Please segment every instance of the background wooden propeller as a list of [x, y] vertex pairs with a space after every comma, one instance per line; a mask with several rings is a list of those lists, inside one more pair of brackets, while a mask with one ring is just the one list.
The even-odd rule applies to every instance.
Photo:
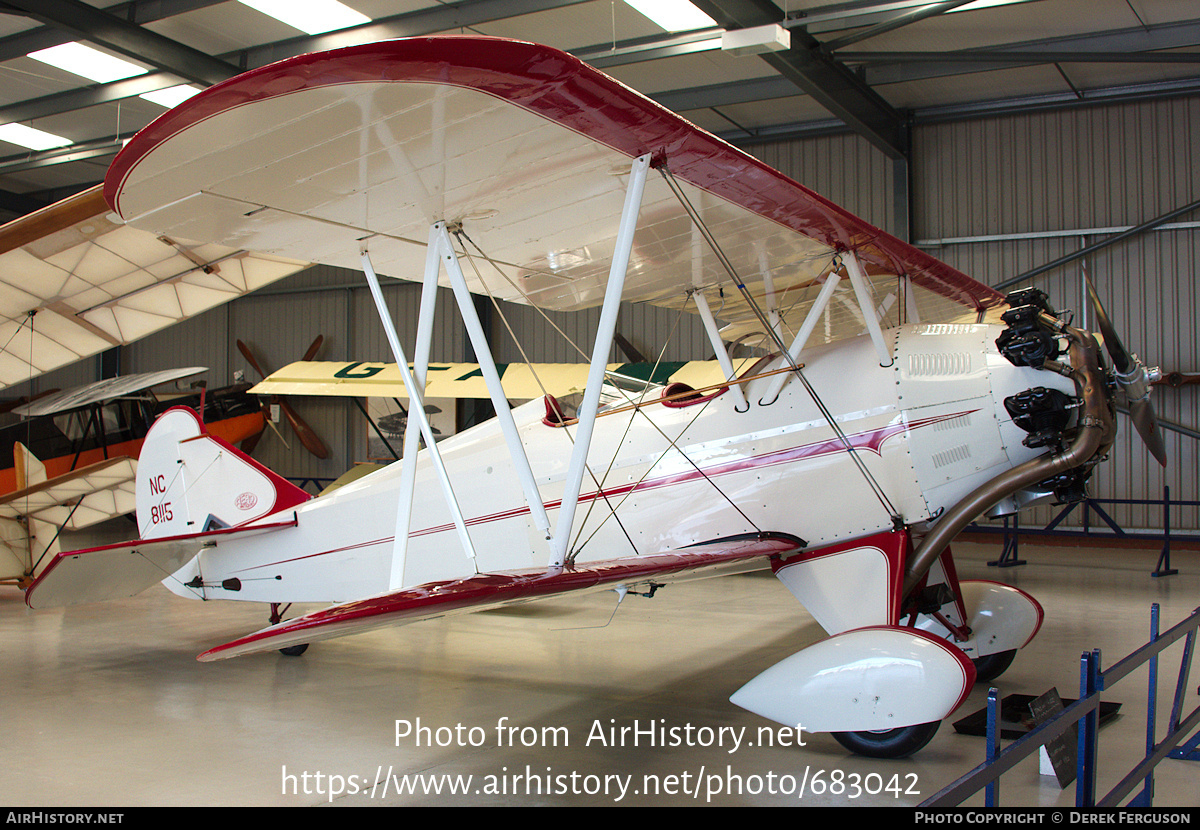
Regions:
[[[316, 457], [322, 459], [328, 458], [330, 454], [328, 447], [316, 433], [294, 410], [289, 403], [278, 396], [273, 396], [272, 403], [278, 405], [304, 447]], [[240, 339], [235, 342], [239, 350], [248, 362], [263, 379], [270, 374], [262, 368], [248, 346]], [[319, 350], [323, 342], [323, 336], [318, 335], [304, 355], [303, 360], [312, 360]], [[252, 444], [249, 449], [243, 448], [248, 452], [253, 448]]]

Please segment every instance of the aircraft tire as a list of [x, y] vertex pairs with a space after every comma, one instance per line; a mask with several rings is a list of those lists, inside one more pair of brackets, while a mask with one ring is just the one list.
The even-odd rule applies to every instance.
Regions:
[[286, 656], [295, 657], [302, 655], [306, 651], [310, 644], [305, 643], [279, 649], [280, 653]]
[[1016, 655], [1016, 649], [1005, 651], [983, 656], [972, 660], [976, 670], [976, 683], [987, 682], [995, 679], [1004, 673], [1011, 665]]
[[845, 748], [856, 754], [869, 757], [893, 759], [908, 757], [922, 748], [930, 741], [940, 726], [940, 720], [928, 723], [920, 724], [888, 730], [852, 732], [833, 732], [833, 737]]

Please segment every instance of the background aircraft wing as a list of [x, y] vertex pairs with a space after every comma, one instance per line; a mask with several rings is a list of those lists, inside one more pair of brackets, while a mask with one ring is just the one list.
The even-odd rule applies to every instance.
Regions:
[[465, 579], [429, 584], [330, 607], [265, 629], [206, 651], [197, 659], [206, 662], [318, 641], [452, 614], [467, 613], [571, 593], [612, 589], [619, 585], [657, 584], [756, 569], [765, 565], [768, 557], [785, 555], [799, 550], [803, 543], [793, 537], [765, 534], [755, 537], [712, 542], [657, 555], [628, 557], [592, 563], [559, 573], [541, 571], [476, 575]]
[[111, 518], [131, 513], [135, 510], [135, 484], [136, 460], [125, 455], [93, 464], [13, 492], [0, 499], [0, 518], [36, 519], [66, 530], [78, 530]]
[[19, 416], [29, 418], [56, 414], [135, 394], [159, 385], [183, 379], [207, 371], [206, 367], [188, 367], [177, 369], [127, 375], [104, 379], [94, 383], [42, 396], [28, 403], [15, 407], [10, 411]]
[[[902, 309], [926, 322], [943, 321], [1000, 305], [1001, 295], [850, 213], [566, 53], [539, 44], [463, 35], [392, 40], [292, 58], [215, 85], [162, 116], [129, 141], [109, 169], [104, 195], [125, 222], [148, 231], [360, 270], [359, 251], [366, 246], [378, 273], [406, 279], [421, 279], [430, 224], [444, 219], [457, 240], [473, 292], [564, 311], [601, 304], [632, 159], [650, 153], [657, 171], [647, 184], [625, 286], [625, 300], [691, 308], [688, 291], [703, 289], [717, 318], [739, 333], [759, 324], [726, 268], [727, 263], [758, 304], [778, 311], [787, 327], [796, 328], [841, 253], [853, 250], [873, 284], [876, 305], [895, 322]], [[834, 300], [816, 339], [859, 334], [864, 330], [858, 303]], [[721, 248], [719, 256], [698, 230], [694, 214]]]
[[[298, 361], [273, 373], [249, 391], [253, 394], [308, 395], [319, 396], [408, 398], [397, 365], [386, 363], [351, 363]], [[501, 364], [498, 368], [506, 397], [516, 400], [532, 399], [548, 394], [560, 396], [583, 391], [587, 381], [588, 363], [572, 364]], [[658, 383], [683, 382], [695, 388], [721, 383], [724, 377], [716, 360], [652, 364], [609, 364], [608, 371], [636, 380]], [[431, 363], [428, 368], [425, 397], [429, 399], [456, 398], [485, 399], [490, 396], [477, 363]]]
[[227, 246], [195, 243], [128, 227], [108, 207], [99, 186], [0, 227], [0, 389], [117, 346], [131, 342], [295, 272], [308, 263]]

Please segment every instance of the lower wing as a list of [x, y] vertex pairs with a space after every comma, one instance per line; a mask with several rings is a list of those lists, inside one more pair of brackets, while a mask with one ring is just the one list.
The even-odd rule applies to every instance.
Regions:
[[571, 593], [602, 590], [648, 582], [673, 581], [744, 571], [763, 566], [769, 557], [784, 556], [800, 550], [804, 543], [794, 537], [781, 534], [761, 534], [753, 536], [713, 541], [662, 554], [620, 558], [581, 565], [570, 570], [482, 574], [459, 580], [431, 583], [333, 606], [259, 631], [204, 652], [198, 659], [206, 662], [313, 642], [457, 613], [467, 613]]

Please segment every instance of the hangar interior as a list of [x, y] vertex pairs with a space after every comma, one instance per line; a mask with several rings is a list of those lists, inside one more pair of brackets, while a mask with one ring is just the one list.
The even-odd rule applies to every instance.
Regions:
[[[1126, 344], [1164, 372], [1196, 378], [1200, 183], [1200, 21], [1194, 3], [1169, 0], [977, 0], [967, 3], [789, 0], [693, 0], [709, 18], [672, 32], [621, 0], [351, 0], [358, 22], [330, 32], [308, 33], [235, 0], [136, 0], [112, 5], [71, 0], [6, 0], [0, 16], [0, 125], [24, 125], [62, 139], [51, 147], [19, 147], [0, 134], [0, 219], [16, 219], [99, 183], [122, 142], [165, 110], [142, 96], [187, 85], [194, 91], [292, 55], [396, 37], [465, 33], [529, 40], [564, 49], [879, 227], [990, 286], [1000, 286], [1071, 254], [1085, 255], [1026, 279], [1088, 323], [1084, 271], [1096, 283]], [[201, 666], [195, 653], [265, 624], [265, 612], [235, 603], [187, 603], [158, 590], [116, 603], [31, 613], [16, 589], [0, 588], [6, 720], [4, 804], [430, 804], [425, 796], [287, 793], [292, 770], [380, 778], [385, 772], [440, 773], [636, 771], [666, 775], [748, 759], [743, 775], [814, 769], [914, 775], [925, 797], [982, 760], [982, 742], [944, 727], [926, 751], [901, 765], [857, 758], [817, 735], [807, 753], [781, 748], [731, 754], [728, 747], [646, 752], [583, 741], [595, 724], [659, 721], [756, 728], [754, 718], [726, 701], [739, 682], [819, 634], [815, 624], [771, 576], [759, 574], [699, 582], [614, 609], [605, 597], [434, 621], [322, 644], [298, 660], [271, 655]], [[361, 272], [316, 266], [108, 353], [10, 385], [4, 396], [30, 395], [123, 374], [200, 364], [210, 388], [259, 375], [235, 344], [246, 342], [268, 370], [298, 359], [321, 335], [320, 361], [392, 360]], [[1146, 641], [1150, 604], [1160, 603], [1167, 626], [1195, 609], [1200, 561], [1186, 543], [1171, 552], [1179, 575], [1151, 578], [1157, 548], [1025, 546], [1029, 565], [999, 571], [990, 567], [998, 541], [965, 543], [964, 570], [1031, 590], [1048, 609], [1043, 632], [998, 684], [1006, 691], [1077, 693], [1079, 654], [1096, 647], [1116, 659]], [[1125, 422], [1088, 490], [1125, 530], [1161, 529], [1163, 489], [1170, 488], [1172, 534], [1200, 536], [1197, 383], [1153, 387], [1170, 464], [1157, 464]], [[368, 454], [368, 428], [357, 408], [341, 399], [305, 399], [294, 407], [331, 448], [324, 461], [302, 450], [282, 423], [257, 446], [255, 458], [288, 478], [332, 480]], [[600, 312], [540, 316], [525, 306], [501, 303], [494, 315], [492, 348], [499, 362], [579, 362], [570, 342], [589, 341]], [[626, 304], [618, 330], [641, 351], [679, 362], [713, 356], [697, 316]], [[78, 41], [134, 62], [137, 74], [90, 81], [30, 54]], [[1105, 767], [1128, 769], [1144, 747], [1138, 681], [1128, 681], [1127, 709], [1100, 737]], [[486, 727], [485, 746], [419, 746], [395, 736], [396, 722], [419, 718], [427, 725]], [[1062, 807], [1072, 795], [1026, 769], [1004, 780], [1001, 804]], [[1194, 762], [1170, 760], [1161, 764], [1155, 805], [1197, 807]], [[495, 727], [503, 717], [520, 726], [567, 726], [572, 747], [497, 747]], [[791, 48], [748, 55], [722, 49], [720, 33], [770, 25], [791, 33]], [[432, 360], [468, 361], [468, 340], [445, 295]], [[383, 290], [400, 333], [416, 328], [419, 283], [388, 281]], [[619, 803], [610, 794], [525, 798], [506, 792], [448, 803], [543, 804]], [[74, 548], [127, 537], [129, 526], [119, 520], [70, 540]], [[721, 804], [814, 803], [761, 793], [725, 794]], [[1059, 511], [1039, 506], [1021, 524], [1041, 527]], [[1091, 246], [1154, 220], [1162, 222], [1106, 247]], [[980, 709], [985, 690], [976, 688], [959, 713]], [[917, 804], [909, 794], [857, 802]], [[671, 798], [643, 795], [623, 803], [668, 804]], [[831, 795], [815, 803], [854, 804]]]

